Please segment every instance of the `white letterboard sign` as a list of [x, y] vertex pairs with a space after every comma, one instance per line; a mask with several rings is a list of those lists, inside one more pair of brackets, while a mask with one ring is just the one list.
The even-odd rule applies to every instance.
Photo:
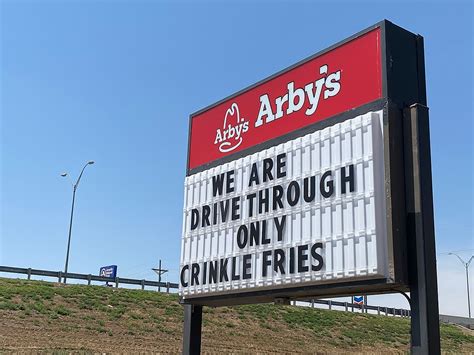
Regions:
[[194, 174], [186, 177], [185, 184], [179, 294], [185, 299], [196, 297], [358, 280], [388, 277], [386, 212], [384, 185], [383, 111], [379, 110], [355, 117], [257, 152]]

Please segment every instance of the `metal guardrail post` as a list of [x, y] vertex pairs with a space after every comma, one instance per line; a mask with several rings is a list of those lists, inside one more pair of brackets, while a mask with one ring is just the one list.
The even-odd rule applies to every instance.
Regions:
[[311, 301], [311, 307], [314, 308], [315, 303], [313, 298]]
[[61, 283], [62, 276], [62, 272], [60, 270], [58, 273], [58, 282]]
[[380, 306], [377, 306], [377, 314], [380, 315]]
[[145, 286], [145, 280], [143, 279], [141, 283], [141, 289], [144, 290]]
[[344, 302], [345, 311], [347, 312], [348, 310], [348, 303], [346, 302]]
[[119, 279], [117, 276], [115, 279], [115, 285], [117, 289], [119, 285]]
[[329, 310], [333, 309], [332, 308], [332, 302], [330, 299], [328, 302]]
[[32, 279], [31, 278], [31, 268], [28, 268], [27, 273], [28, 276], [27, 277], [28, 280]]
[[169, 294], [170, 284], [168, 281], [166, 284], [166, 293]]
[[88, 277], [87, 281], [88, 279], [88, 285], [91, 285], [91, 281], [92, 275], [90, 274], [89, 273]]

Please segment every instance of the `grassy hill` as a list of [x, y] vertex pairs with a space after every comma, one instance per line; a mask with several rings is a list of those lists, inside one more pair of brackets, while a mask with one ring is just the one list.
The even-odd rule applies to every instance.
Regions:
[[[178, 353], [181, 349], [183, 311], [177, 296], [148, 291], [108, 288], [95, 286], [65, 285], [45, 282], [5, 279], [0, 278], [0, 351], [27, 352], [49, 351], [57, 353], [74, 351], [79, 353], [96, 352], [151, 352]], [[409, 319], [288, 306], [277, 306], [269, 304], [218, 308], [205, 308], [203, 320], [203, 352], [262, 353], [278, 352], [287, 353], [307, 353], [406, 352], [409, 346]], [[441, 325], [443, 351], [459, 354], [474, 352], [474, 336], [472, 332], [449, 325]]]

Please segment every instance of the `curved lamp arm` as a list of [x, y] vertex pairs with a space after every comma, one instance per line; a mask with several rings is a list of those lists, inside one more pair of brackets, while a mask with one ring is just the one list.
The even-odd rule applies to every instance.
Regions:
[[90, 165], [94, 164], [94, 161], [88, 161], [84, 166], [82, 169], [80, 174], [77, 180], [75, 185], [74, 186], [74, 187], [76, 190], [78, 186], [81, 178], [85, 169], [88, 165]]
[[447, 254], [449, 255], [453, 255], [457, 257], [464, 266], [466, 265], [466, 263], [458, 254], [451, 252]]
[[469, 267], [470, 264], [474, 258], [474, 255], [472, 256], [471, 257], [467, 262], [462, 259], [458, 254], [451, 252], [447, 254], [449, 255], [453, 255], [457, 257], [460, 261], [466, 268]]

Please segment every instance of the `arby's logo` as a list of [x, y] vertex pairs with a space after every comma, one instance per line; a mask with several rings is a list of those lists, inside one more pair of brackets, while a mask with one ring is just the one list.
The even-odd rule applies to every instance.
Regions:
[[276, 138], [286, 136], [291, 133], [379, 99], [383, 96], [382, 90], [380, 29], [377, 28], [342, 45], [295, 66], [196, 113], [191, 115], [188, 162], [188, 171], [204, 167], [216, 160], [243, 152], [252, 147], [269, 147]]
[[[306, 116], [310, 116], [315, 113], [321, 100], [326, 100], [338, 94], [341, 88], [340, 82], [341, 76], [340, 70], [328, 74], [328, 65], [322, 65], [319, 69], [319, 74], [323, 76], [300, 87], [296, 86], [294, 82], [289, 82], [286, 86], [286, 92], [280, 96], [273, 98], [272, 104], [272, 98], [266, 93], [260, 96], [259, 101], [259, 111], [258, 116], [255, 120], [254, 127], [257, 128], [265, 124], [299, 111], [303, 109]], [[247, 132], [249, 128], [249, 121], [242, 117], [237, 103], [233, 102], [226, 112], [224, 118], [222, 127], [217, 129], [214, 141], [214, 145], [218, 145], [218, 148], [221, 153], [226, 153], [232, 151], [241, 145], [243, 141], [243, 134]]]
[[214, 144], [217, 145], [220, 152], [225, 153], [229, 152], [237, 148], [242, 143], [243, 139], [243, 133], [247, 132], [249, 127], [249, 122], [244, 118], [240, 116], [240, 112], [237, 103], [232, 103], [231, 107], [226, 111], [223, 123], [223, 127], [217, 129]]

